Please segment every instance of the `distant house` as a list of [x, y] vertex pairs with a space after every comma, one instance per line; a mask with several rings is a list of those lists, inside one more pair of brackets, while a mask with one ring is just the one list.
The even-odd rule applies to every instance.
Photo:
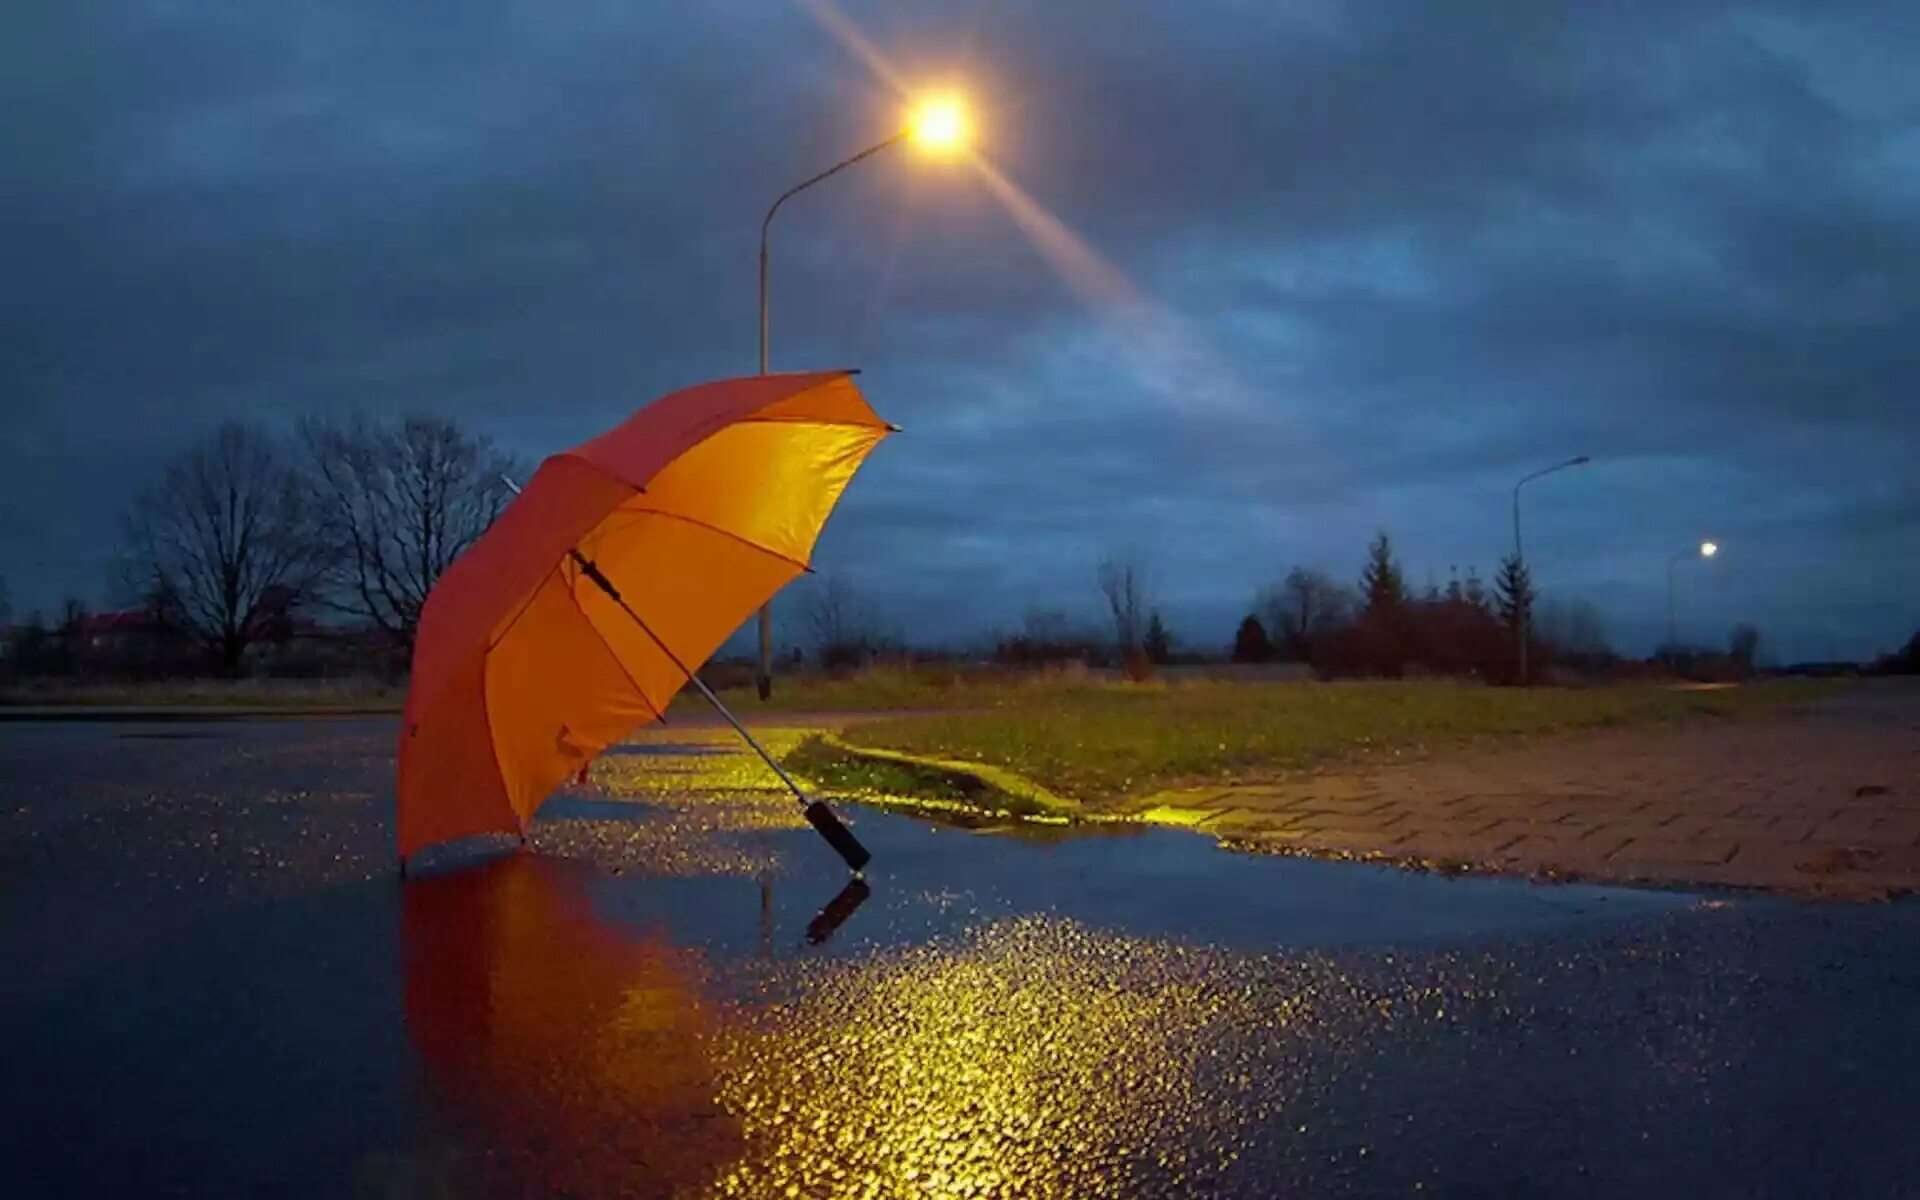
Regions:
[[81, 613], [61, 627], [58, 635], [69, 640], [75, 650], [90, 655], [116, 657], [150, 648], [154, 642], [173, 636], [173, 632], [152, 612], [141, 608], [111, 612]]
[[[199, 675], [209, 668], [208, 647], [199, 636], [168, 620], [156, 606], [88, 613], [74, 606], [60, 624], [0, 626], [0, 662], [9, 672], [33, 676], [152, 678]], [[294, 676], [382, 673], [405, 669], [394, 637], [376, 627], [331, 625], [284, 604], [265, 606], [255, 619], [244, 663], [248, 672]]]
[[[176, 644], [188, 639], [188, 635], [149, 609], [130, 609], [110, 612], [83, 613], [61, 627], [58, 635], [71, 639], [76, 650], [110, 657], [163, 644]], [[305, 615], [281, 610], [263, 614], [256, 625], [261, 640], [280, 645], [296, 639], [328, 640], [340, 633]]]

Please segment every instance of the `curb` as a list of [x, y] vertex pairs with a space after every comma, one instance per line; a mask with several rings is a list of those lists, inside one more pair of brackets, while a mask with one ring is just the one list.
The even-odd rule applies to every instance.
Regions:
[[1057, 794], [1013, 772], [985, 764], [943, 759], [857, 745], [848, 742], [834, 732], [821, 730], [813, 735], [832, 750], [851, 757], [939, 771], [969, 778], [985, 788], [1014, 798], [1042, 810], [1041, 819], [1084, 821], [1112, 819], [1100, 814], [1090, 813], [1077, 801]]
[[276, 708], [243, 706], [175, 707], [69, 706], [0, 705], [0, 723], [51, 722], [104, 722], [129, 723], [209, 722], [255, 720], [291, 720], [381, 716], [401, 717], [401, 710], [396, 707], [340, 706], [317, 706], [302, 708]]
[[[1177, 790], [1154, 794], [1138, 809], [1112, 812], [1090, 811], [1079, 801], [1054, 792], [1013, 771], [986, 764], [938, 758], [852, 744], [832, 731], [818, 730], [812, 734], [832, 750], [852, 757], [940, 771], [970, 778], [984, 787], [1020, 799], [1044, 810], [1040, 815], [1006, 814], [1028, 820], [1054, 822], [1150, 825], [1204, 833], [1225, 848], [1230, 840], [1218, 833], [1198, 828], [1206, 819], [1218, 815], [1215, 811], [1154, 802], [1157, 798], [1179, 795]], [[921, 797], [902, 797], [920, 806], [966, 808], [973, 806]]]

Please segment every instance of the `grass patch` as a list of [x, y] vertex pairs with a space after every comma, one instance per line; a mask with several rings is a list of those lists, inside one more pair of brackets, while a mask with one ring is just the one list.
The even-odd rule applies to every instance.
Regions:
[[1797, 679], [1716, 690], [1679, 690], [1653, 686], [1522, 690], [1447, 683], [1257, 684], [1196, 682], [1167, 686], [1091, 685], [985, 711], [887, 718], [857, 725], [844, 735], [853, 744], [1009, 770], [1063, 796], [1097, 806], [1190, 783], [1227, 782], [1361, 756], [1414, 754], [1485, 737], [1521, 737], [1588, 728], [1657, 722], [1704, 715], [1732, 717], [1826, 695], [1845, 684]]

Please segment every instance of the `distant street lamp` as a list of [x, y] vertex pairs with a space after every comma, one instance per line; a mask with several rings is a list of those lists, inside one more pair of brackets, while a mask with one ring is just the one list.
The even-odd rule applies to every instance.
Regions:
[[[910, 141], [933, 155], [951, 155], [965, 151], [971, 140], [971, 123], [964, 103], [957, 96], [945, 95], [925, 100], [914, 108], [902, 130], [786, 190], [771, 204], [762, 223], [759, 256], [759, 374], [769, 374], [769, 231], [774, 215], [786, 201], [802, 191], [842, 171], [901, 142]], [[758, 616], [758, 658], [757, 691], [763, 701], [772, 696], [772, 664], [771, 601], [761, 607]]]
[[1715, 542], [1710, 540], [1701, 542], [1697, 549], [1677, 552], [1668, 560], [1667, 577], [1669, 620], [1668, 650], [1670, 658], [1677, 654], [1677, 612], [1675, 596], [1675, 569], [1682, 560], [1690, 560], [1696, 556], [1700, 558], [1713, 558], [1717, 553], [1719, 548]]
[[[1586, 465], [1591, 461], [1589, 456], [1581, 455], [1522, 477], [1514, 486], [1512, 508], [1515, 554], [1516, 562], [1524, 562], [1521, 533], [1520, 502], [1521, 488], [1530, 481], [1569, 468]], [[1530, 611], [1522, 611], [1517, 622], [1519, 681], [1522, 687], [1529, 683]]]

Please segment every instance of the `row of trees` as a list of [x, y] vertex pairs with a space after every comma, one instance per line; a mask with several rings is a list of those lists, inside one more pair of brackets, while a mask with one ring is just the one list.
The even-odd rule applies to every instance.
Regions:
[[1875, 673], [1891, 675], [1920, 675], [1920, 631], [1916, 631], [1906, 644], [1898, 650], [1879, 656], [1870, 667]]
[[[178, 459], [130, 503], [117, 571], [121, 598], [143, 615], [142, 629], [168, 641], [149, 664], [182, 670], [185, 654], [230, 675], [240, 670], [253, 646], [283, 643], [312, 616], [334, 614], [393, 667], [408, 657], [426, 595], [455, 558], [490, 526], [511, 497], [506, 481], [525, 469], [487, 439], [438, 418], [303, 422], [289, 434], [246, 423], [227, 424]], [[1588, 604], [1540, 605], [1524, 561], [1505, 558], [1490, 588], [1473, 568], [1415, 595], [1384, 532], [1374, 537], [1356, 587], [1302, 565], [1260, 592], [1232, 638], [1232, 658], [1241, 662], [1298, 661], [1325, 675], [1401, 675], [1410, 670], [1515, 680], [1523, 637], [1533, 660], [1596, 670], [1614, 661], [1597, 614]], [[1021, 633], [997, 639], [993, 656], [1014, 666], [1068, 660], [1120, 665], [1136, 678], [1177, 657], [1173, 639], [1150, 595], [1146, 568], [1137, 557], [1111, 556], [1097, 564], [1096, 581], [1109, 628], [1106, 633], [1053, 612], [1030, 612]], [[821, 666], [852, 666], [904, 650], [904, 639], [887, 631], [874, 607], [841, 578], [827, 575], [798, 596], [802, 627]], [[72, 671], [80, 646], [102, 639], [77, 602], [52, 627], [35, 619], [14, 634], [11, 662]], [[1740, 625], [1725, 652], [1666, 646], [1661, 657], [1690, 672], [1750, 672], [1758, 656], [1759, 630]], [[1884, 670], [1920, 670], [1920, 634], [1914, 643], [1881, 661]], [[8, 592], [0, 579], [0, 626], [9, 620]]]
[[[1239, 663], [1298, 662], [1323, 675], [1401, 675], [1413, 669], [1507, 681], [1516, 678], [1522, 627], [1535, 658], [1597, 668], [1613, 659], [1596, 611], [1587, 603], [1540, 605], [1524, 561], [1511, 557], [1503, 561], [1491, 588], [1473, 568], [1417, 595], [1408, 585], [1387, 533], [1373, 539], [1357, 586], [1343, 585], [1319, 569], [1296, 565], [1280, 582], [1261, 590], [1234, 634], [1230, 656]], [[1120, 666], [1136, 679], [1181, 656], [1150, 593], [1147, 570], [1136, 556], [1111, 556], [1099, 562], [1095, 577], [1108, 627], [1104, 633], [1055, 611], [1030, 611], [1020, 633], [997, 638], [993, 657], [1012, 666], [1074, 661]]]
[[[1517, 648], [1523, 635], [1537, 646], [1539, 630], [1531, 629], [1537, 597], [1524, 562], [1513, 556], [1504, 561], [1490, 590], [1475, 570], [1451, 577], [1444, 588], [1431, 583], [1424, 595], [1412, 594], [1386, 532], [1373, 539], [1356, 589], [1345, 587], [1319, 570], [1295, 566], [1280, 583], [1262, 591], [1235, 634], [1233, 654], [1238, 661], [1258, 662], [1273, 659], [1308, 663], [1325, 675], [1401, 675], [1411, 668], [1505, 680], [1518, 678]], [[1580, 638], [1605, 652], [1596, 617], [1585, 607], [1568, 610], [1564, 623], [1581, 630]]]
[[[1417, 597], [1407, 586], [1386, 532], [1373, 539], [1357, 588], [1344, 587], [1314, 568], [1296, 567], [1278, 584], [1261, 591], [1236, 632], [1232, 654], [1237, 661], [1295, 661], [1309, 664], [1323, 675], [1401, 675], [1410, 670], [1475, 676], [1493, 681], [1522, 682], [1552, 662], [1586, 672], [1615, 669], [1620, 664], [1609, 645], [1597, 611], [1587, 602], [1541, 604], [1524, 561], [1517, 556], [1503, 558], [1491, 589], [1471, 567], [1463, 578], [1452, 574], [1444, 588], [1433, 582]], [[1725, 651], [1696, 647], [1662, 647], [1657, 657], [1686, 674], [1708, 677], [1737, 677], [1751, 674], [1759, 661], [1760, 631], [1750, 624], [1735, 626]]]
[[[331, 614], [383, 645], [392, 666], [408, 656], [427, 593], [453, 560], [489, 526], [511, 497], [505, 480], [523, 469], [489, 440], [438, 418], [409, 417], [395, 420], [305, 421], [287, 435], [256, 424], [228, 423], [181, 456], [129, 503], [115, 574], [120, 599], [144, 615], [143, 633], [189, 646], [208, 665], [225, 675], [239, 672], [252, 646], [285, 638], [297, 618]], [[71, 633], [81, 623], [69, 618], [49, 634]]]
[[[993, 636], [991, 655], [995, 661], [1012, 666], [1038, 666], [1071, 661], [1100, 666], [1122, 666], [1136, 677], [1145, 677], [1153, 665], [1169, 663], [1174, 657], [1173, 639], [1159, 611], [1147, 606], [1144, 570], [1134, 563], [1103, 560], [1097, 573], [1112, 625], [1110, 634], [1057, 610], [1035, 609], [1026, 614], [1020, 633]], [[797, 585], [793, 594], [799, 620], [798, 634], [817, 665], [830, 670], [857, 667], [881, 658], [912, 657], [916, 652], [873, 603], [843, 576], [825, 574]]]

